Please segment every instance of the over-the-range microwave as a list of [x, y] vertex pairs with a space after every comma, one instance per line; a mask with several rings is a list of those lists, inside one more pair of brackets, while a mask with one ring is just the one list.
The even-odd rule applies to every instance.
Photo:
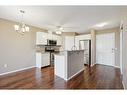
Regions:
[[53, 46], [57, 45], [57, 41], [55, 40], [53, 40], [47, 39], [47, 45], [52, 45]]

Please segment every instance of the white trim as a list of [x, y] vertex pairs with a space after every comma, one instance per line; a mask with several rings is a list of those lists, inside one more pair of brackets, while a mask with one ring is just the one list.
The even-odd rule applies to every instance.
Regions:
[[123, 32], [124, 31], [120, 30], [120, 71], [122, 75], [123, 73]]
[[120, 69], [120, 67], [118, 66], [113, 66], [115, 67]]
[[[100, 63], [95, 63], [100, 65], [104, 65], [104, 66], [116, 67], [112, 65], [107, 65], [107, 64], [100, 64]], [[116, 66], [117, 67], [117, 66]]]
[[68, 81], [68, 79], [66, 78], [63, 80]]
[[80, 70], [76, 73], [67, 79], [64, 79], [67, 81], [71, 79], [78, 74], [84, 70], [84, 68]]
[[91, 64], [91, 68], [92, 67], [96, 64], [97, 64], [96, 62], [95, 64]]
[[12, 71], [3, 73], [0, 74], [0, 76], [13, 73], [21, 71], [32, 68], [37, 67], [35, 66], [30, 66], [32, 67], [28, 67], [17, 70]]
[[109, 66], [117, 68], [121, 69], [119, 68], [121, 67], [117, 66], [107, 65], [103, 64], [95, 63], [101, 65]]
[[125, 86], [123, 80], [122, 82], [123, 86], [123, 87], [125, 91]]

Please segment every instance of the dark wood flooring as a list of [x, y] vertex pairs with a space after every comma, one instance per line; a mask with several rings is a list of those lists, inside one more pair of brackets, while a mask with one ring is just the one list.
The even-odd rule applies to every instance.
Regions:
[[120, 78], [120, 70], [117, 68], [112, 67], [108, 66], [100, 65], [93, 65], [95, 66], [91, 67], [92, 68], [86, 67], [84, 71], [82, 72], [77, 76], [67, 82], [60, 78], [54, 75], [54, 68], [52, 67], [43, 68], [43, 69], [34, 68], [15, 73], [2, 76], [0, 76], [0, 89], [123, 89], [123, 87], [122, 82]]

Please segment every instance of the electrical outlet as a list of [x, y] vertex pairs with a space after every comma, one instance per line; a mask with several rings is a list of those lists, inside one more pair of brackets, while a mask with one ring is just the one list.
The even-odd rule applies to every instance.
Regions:
[[6, 69], [8, 65], [6, 64], [4, 64], [4, 66]]

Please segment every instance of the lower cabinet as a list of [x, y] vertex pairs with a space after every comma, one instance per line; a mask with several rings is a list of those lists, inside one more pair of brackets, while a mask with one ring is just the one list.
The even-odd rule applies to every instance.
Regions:
[[36, 53], [36, 67], [40, 68], [43, 67], [50, 65], [50, 54], [48, 53]]
[[42, 63], [42, 67], [50, 65], [50, 54], [49, 53], [45, 53], [43, 54], [42, 55], [42, 60], [41, 58]]

